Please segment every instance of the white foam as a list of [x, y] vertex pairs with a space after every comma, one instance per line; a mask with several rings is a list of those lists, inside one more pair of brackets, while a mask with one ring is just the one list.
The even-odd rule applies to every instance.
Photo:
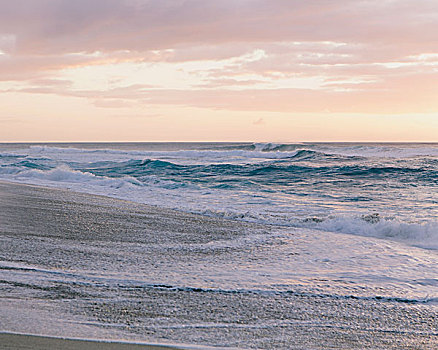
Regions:
[[429, 156], [434, 157], [438, 156], [438, 145], [424, 145], [424, 146], [416, 144], [412, 146], [396, 146], [386, 145], [347, 145], [341, 146], [337, 145], [331, 146], [322, 145], [314, 146], [309, 146], [311, 150], [322, 152], [329, 154], [336, 154], [345, 156], [349, 156], [385, 158], [408, 158], [421, 156], [422, 157]]
[[395, 219], [380, 219], [376, 222], [370, 222], [362, 217], [341, 216], [327, 219], [321, 222], [299, 224], [296, 226], [310, 227], [326, 231], [350, 234], [394, 240], [416, 246], [429, 249], [438, 249], [438, 222], [414, 223], [403, 222]]
[[[160, 178], [158, 174], [154, 175], [142, 176], [141, 182], [132, 176], [114, 177], [99, 176], [88, 172], [73, 170], [66, 165], [62, 165], [50, 170], [28, 169], [10, 164], [8, 160], [0, 169], [0, 178], [11, 181], [71, 189], [76, 191], [109, 196], [133, 201], [233, 220], [239, 220], [294, 227], [306, 227], [326, 231], [381, 238], [400, 241], [428, 249], [438, 249], [438, 225], [437, 221], [421, 222], [407, 217], [406, 212], [398, 214], [398, 219], [382, 218], [374, 223], [364, 220], [359, 216], [365, 212], [362, 208], [358, 215], [358, 208], [353, 208], [349, 213], [347, 205], [340, 209], [336, 217], [327, 217], [330, 213], [330, 202], [326, 205], [311, 201], [312, 197], [286, 196], [247, 191], [243, 188], [231, 191], [203, 187], [194, 183]], [[300, 151], [265, 151], [278, 148], [278, 144], [260, 144], [255, 151], [243, 150], [181, 150], [177, 151], [99, 150], [45, 146], [33, 146], [27, 150], [28, 155], [22, 150], [16, 151], [25, 159], [38, 157], [48, 159], [55, 164], [66, 162], [91, 162], [153, 159], [168, 160], [174, 163], [208, 164], [226, 162], [239, 164], [265, 160], [292, 157]], [[438, 147], [428, 147], [419, 145], [403, 147], [356, 145], [338, 146], [312, 145], [316, 148], [353, 154], [378, 154], [394, 152], [404, 154], [431, 153], [438, 151]], [[321, 222], [301, 220], [308, 212], [326, 219]]]
[[[80, 155], [90, 157], [103, 157], [113, 161], [114, 157], [121, 159], [140, 159], [150, 157], [155, 157], [173, 159], [209, 160], [216, 161], [223, 159], [223, 161], [233, 160], [233, 158], [244, 159], [280, 159], [293, 157], [301, 150], [309, 150], [317, 152], [347, 156], [371, 157], [386, 158], [408, 158], [420, 156], [429, 156], [434, 157], [438, 156], [438, 144], [423, 145], [419, 144], [409, 145], [399, 145], [395, 146], [389, 145], [338, 145], [310, 144], [306, 145], [292, 144], [262, 143], [254, 143], [254, 150], [242, 150], [238, 149], [222, 150], [194, 150], [160, 151], [125, 150], [103, 149], [82, 149], [70, 147], [68, 148], [48, 146], [31, 146], [29, 154], [40, 155], [45, 154], [56, 157], [60, 159], [69, 159], [73, 155], [75, 159]], [[11, 156], [15, 153], [9, 153]]]
[[256, 151], [268, 151], [275, 150], [280, 146], [283, 144], [271, 143], [255, 143], [254, 146]]
[[369, 157], [388, 158], [407, 158], [421, 156], [438, 156], [438, 144], [401, 144], [397, 145], [385, 144], [334, 144], [330, 145], [326, 144], [317, 144], [295, 143], [291, 144], [269, 143], [253, 143], [254, 151], [251, 152], [263, 152], [268, 158], [270, 153], [285, 153], [302, 150], [309, 150], [322, 153], [349, 156]]
[[[281, 212], [273, 212], [270, 204], [265, 206], [261, 200], [251, 205], [251, 194], [240, 193], [234, 200], [226, 197], [227, 193], [212, 189], [204, 190], [193, 184], [187, 184], [161, 179], [154, 175], [143, 178], [141, 182], [134, 178], [129, 176], [114, 178], [96, 175], [71, 169], [64, 165], [48, 171], [34, 169], [13, 173], [7, 168], [2, 170], [0, 178], [11, 181], [71, 189], [76, 191], [107, 196], [196, 213], [227, 219], [285, 226], [311, 228], [325, 231], [357, 235], [381, 238], [404, 242], [408, 244], [429, 249], [438, 249], [438, 222], [428, 222], [424, 223], [399, 221], [395, 219], [378, 217], [374, 222], [365, 218], [346, 214], [327, 218], [323, 220], [317, 219], [303, 220], [297, 217], [297, 208], [293, 208], [293, 202], [290, 207], [282, 208]], [[199, 201], [201, 195], [203, 200]]]
[[235, 210], [219, 211], [214, 211], [210, 209], [202, 212], [203, 215], [217, 217], [226, 219], [284, 226], [315, 229], [322, 231], [347, 234], [385, 239], [396, 241], [415, 246], [428, 249], [438, 250], [438, 221], [420, 223], [412, 222], [404, 222], [396, 219], [388, 218], [380, 218], [375, 222], [370, 221], [367, 217], [360, 216], [346, 215], [321, 219], [317, 218], [299, 219], [291, 211], [290, 215], [271, 215], [265, 212], [247, 212], [243, 213]]
[[73, 148], [68, 148], [45, 146], [31, 146], [29, 155], [36, 156], [48, 155], [53, 159], [65, 161], [82, 161], [86, 162], [111, 160], [112, 161], [119, 161], [136, 159], [141, 160], [147, 158], [166, 160], [179, 163], [188, 164], [222, 163], [224, 162], [229, 163], [245, 161], [249, 163], [253, 160], [283, 159], [293, 157], [299, 152], [295, 150], [287, 152], [264, 152], [262, 147], [258, 150], [253, 151], [247, 150], [189, 150], [167, 151], [145, 151], [131, 150], [127, 151], [123, 150], [99, 149], [94, 150]]
[[1, 171], [1, 177], [7, 180], [13, 180], [19, 182], [23, 182], [44, 185], [53, 185], [56, 187], [71, 187], [76, 188], [74, 184], [83, 185], [89, 184], [109, 188], [107, 189], [120, 188], [128, 184], [137, 185], [141, 186], [142, 185], [139, 181], [132, 177], [126, 176], [122, 178], [110, 178], [102, 176], [97, 176], [91, 173], [74, 170], [65, 165], [63, 165], [56, 168], [46, 171], [35, 169], [14, 172], [12, 178], [4, 175], [11, 175], [8, 168], [5, 172]]

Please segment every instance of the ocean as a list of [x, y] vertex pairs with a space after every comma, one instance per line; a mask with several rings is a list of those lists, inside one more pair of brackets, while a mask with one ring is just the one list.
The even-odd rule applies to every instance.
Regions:
[[[434, 349], [438, 343], [438, 143], [70, 143], [24, 144], [0, 144], [0, 180], [4, 183], [0, 227], [3, 243], [0, 264], [4, 292], [1, 330], [36, 334], [162, 342], [244, 348], [348, 349], [355, 348], [397, 348]], [[41, 315], [50, 310], [59, 318], [25, 314], [30, 323], [10, 321], [19, 300], [29, 310], [36, 308]], [[34, 185], [15, 187], [9, 183]]]

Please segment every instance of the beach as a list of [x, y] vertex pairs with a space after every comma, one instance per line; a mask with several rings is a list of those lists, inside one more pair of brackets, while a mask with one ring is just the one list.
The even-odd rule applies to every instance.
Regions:
[[47, 349], [60, 350], [100, 350], [98, 349], [107, 350], [138, 350], [143, 349], [147, 350], [184, 349], [179, 347], [137, 344], [133, 344], [116, 342], [90, 341], [71, 339], [66, 339], [50, 337], [14, 334], [0, 333], [0, 349], [4, 350], [13, 349], [19, 350], [24, 349], [43, 350]]
[[335, 350], [438, 350], [438, 0], [334, 1], [57, 0], [0, 2], [0, 350], [36, 349]]
[[[134, 341], [152, 344], [189, 344], [232, 348], [359, 349], [435, 349], [438, 343], [437, 324], [437, 306], [426, 299], [420, 300], [398, 297], [367, 296], [358, 293], [334, 294], [319, 281], [319, 293], [310, 292], [303, 283], [294, 290], [248, 288], [249, 283], [270, 264], [269, 252], [285, 246], [284, 228], [212, 218], [103, 197], [56, 189], [1, 182], [0, 186], [1, 226], [1, 331], [69, 338]], [[2, 333], [2, 344], [12, 344], [9, 349], [23, 349], [32, 338]], [[290, 238], [295, 240], [296, 250], [287, 252], [291, 257], [302, 254], [302, 237], [297, 230]], [[35, 338], [39, 342], [66, 342], [57, 339]], [[92, 348], [102, 343], [81, 343]], [[257, 244], [250, 243], [256, 233]], [[79, 343], [67, 341], [73, 348]], [[241, 275], [241, 281], [232, 280]], [[259, 237], [271, 237], [266, 241]]]

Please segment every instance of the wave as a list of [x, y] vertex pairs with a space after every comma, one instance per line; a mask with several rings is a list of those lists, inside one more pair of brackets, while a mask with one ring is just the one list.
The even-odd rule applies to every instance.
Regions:
[[428, 249], [438, 250], [438, 222], [414, 223], [405, 222], [390, 218], [383, 218], [377, 213], [359, 216], [355, 217], [349, 216], [332, 217], [327, 219], [313, 218], [304, 219], [301, 223], [294, 224], [299, 227], [304, 227], [333, 232], [394, 240], [406, 243], [415, 246]]
[[328, 157], [335, 156], [347, 157], [378, 158], [401, 158], [424, 157], [438, 157], [438, 144], [341, 144], [333, 143], [329, 144], [317, 143], [313, 144], [309, 143], [252, 143], [247, 144], [233, 144], [229, 145], [217, 144], [208, 144], [195, 150], [187, 145], [185, 150], [183, 143], [180, 150], [146, 150], [96, 149], [89, 149], [70, 147], [58, 147], [42, 145], [29, 146], [32, 153], [41, 154], [56, 154], [57, 156], [71, 154], [83, 154], [94, 155], [99, 154], [118, 156], [147, 157], [152, 155], [159, 156], [171, 156], [179, 158], [189, 158], [194, 159], [203, 158], [212, 159], [236, 157], [245, 158], [258, 158], [277, 159], [293, 157], [300, 151], [314, 152]]
[[399, 159], [417, 157], [438, 157], [438, 144], [430, 144], [426, 145], [418, 144], [412, 144], [390, 145], [386, 144], [364, 145], [358, 145], [342, 144], [340, 145], [324, 145], [310, 146], [311, 148], [327, 154], [335, 154], [350, 157], [377, 158], [397, 158]]
[[[91, 173], [71, 169], [65, 165], [49, 170], [32, 169], [15, 172], [13, 179], [5, 178], [9, 180], [15, 180], [20, 182], [27, 181], [38, 184], [57, 183], [66, 185], [77, 184], [85, 185], [86, 184], [92, 184], [110, 188], [119, 188], [127, 184], [142, 185], [139, 181], [132, 177], [126, 176], [122, 179], [97, 176]], [[0, 173], [4, 176], [3, 172]]]
[[[344, 300], [368, 300], [389, 303], [424, 304], [438, 304], [438, 298], [426, 296], [422, 298], [414, 297], [410, 298], [406, 297], [375, 295], [371, 294], [367, 295], [325, 293], [303, 290], [301, 286], [296, 286], [296, 289], [290, 289], [291, 285], [283, 289], [272, 288], [267, 289], [249, 288], [228, 288], [191, 286], [149, 281], [145, 281], [126, 276], [121, 278], [119, 274], [97, 275], [84, 272], [54, 269], [45, 268], [37, 266], [6, 261], [0, 261], [0, 270], [7, 271], [16, 271], [25, 272], [28, 280], [32, 280], [32, 274], [39, 274], [39, 284], [45, 277], [53, 281], [54, 276], [65, 284], [92, 286], [100, 286], [104, 285], [108, 287], [117, 286], [117, 289], [134, 290], [165, 290], [186, 293], [219, 294], [247, 294], [267, 296], [278, 295], [310, 298]], [[18, 284], [21, 286], [32, 286], [34, 285], [11, 281], [3, 281], [10, 284]], [[428, 281], [432, 285], [436, 285], [438, 280], [434, 279]]]
[[[259, 209], [253, 208], [247, 205], [239, 206], [229, 210], [213, 209], [221, 207], [225, 208], [231, 204], [226, 202], [226, 195], [222, 187], [212, 189], [208, 191], [203, 190], [194, 184], [190, 185], [184, 183], [152, 177], [140, 181], [134, 177], [130, 176], [115, 178], [95, 175], [91, 173], [74, 170], [64, 167], [60, 167], [46, 171], [36, 169], [26, 170], [14, 175], [2, 174], [0, 178], [10, 181], [70, 189], [80, 192], [102, 195], [153, 205], [214, 217], [225, 219], [296, 228], [302, 228], [346, 234], [356, 235], [397, 241], [413, 246], [434, 250], [438, 250], [438, 222], [434, 221], [422, 222], [407, 222], [394, 218], [383, 217], [377, 214], [354, 216], [345, 214], [327, 217], [309, 217], [304, 219], [293, 212], [284, 212], [280, 215], [270, 211], [270, 207]], [[199, 195], [203, 198], [202, 207], [199, 202]], [[245, 206], [249, 210], [242, 211]]]
[[254, 143], [249, 149], [266, 153], [271, 152], [289, 152], [302, 149], [328, 155], [336, 155], [348, 157], [399, 158], [424, 157], [438, 157], [438, 144], [347, 144], [338, 144], [334, 143], [330, 144], [325, 144], [315, 143], [317, 144], [303, 143], [286, 144], [276, 143]]
[[256, 143], [254, 144], [253, 145], [253, 149], [257, 151], [261, 151], [265, 152], [272, 151], [278, 151], [281, 149], [286, 150], [284, 149], [288, 148], [288, 150], [295, 150], [295, 145], [278, 144], [274, 143]]
[[[182, 164], [178, 162], [150, 158], [138, 159], [95, 161], [76, 161], [68, 162], [68, 165], [83, 172], [88, 172], [102, 176], [123, 176], [127, 175], [138, 176], [156, 173], [161, 175], [163, 171], [176, 171], [180, 174], [191, 174], [195, 177], [207, 173], [211, 176], [218, 175], [234, 174], [243, 176], [274, 175], [293, 175], [294, 179], [297, 175], [310, 176], [314, 175], [331, 176], [346, 176], [351, 178], [360, 177], [376, 177], [400, 175], [415, 176], [420, 180], [431, 180], [436, 181], [438, 177], [438, 168], [422, 164], [402, 164], [398, 166], [393, 164], [343, 164], [338, 162], [326, 163], [322, 166], [312, 160], [317, 160], [320, 153], [306, 150], [299, 150], [287, 158], [280, 161], [267, 160], [257, 163], [238, 164], [230, 163]], [[51, 161], [46, 158], [31, 158], [27, 157], [14, 162], [10, 161], [0, 166], [4, 169], [8, 167], [19, 169], [31, 169], [50, 170], [57, 161]], [[175, 173], [171, 174], [175, 176], [179, 174]]]
[[293, 215], [289, 216], [281, 216], [265, 214], [260, 214], [249, 212], [243, 213], [235, 211], [214, 211], [209, 209], [200, 213], [204, 215], [232, 220], [244, 221], [288, 227], [312, 229], [322, 231], [371, 237], [392, 240], [400, 242], [425, 249], [438, 250], [438, 221], [419, 223], [401, 221], [394, 218], [385, 218], [376, 213], [365, 215], [356, 216], [348, 215], [325, 217], [310, 217], [302, 219]]
[[[197, 181], [204, 177], [209, 178], [213, 183], [219, 176], [234, 176], [234, 179], [221, 177], [221, 181], [250, 182], [252, 177], [259, 177], [260, 181], [277, 183], [283, 182], [287, 185], [289, 180], [299, 177], [304, 179], [314, 176], [330, 177], [339, 176], [346, 178], [377, 178], [399, 176], [410, 177], [421, 182], [435, 182], [438, 178], [438, 170], [431, 167], [414, 165], [404, 166], [397, 166], [390, 164], [386, 166], [360, 165], [351, 165], [327, 164], [319, 167], [316, 162], [308, 162], [316, 159], [319, 153], [302, 150], [296, 152], [294, 156], [282, 161], [267, 161], [256, 163], [243, 164], [223, 163], [193, 164], [181, 164], [174, 162], [155, 159], [149, 159], [137, 160], [133, 159], [121, 162], [96, 162], [83, 165], [79, 163], [75, 165], [78, 169], [103, 176], [120, 176], [129, 175], [137, 178], [147, 175], [171, 176], [175, 178], [180, 175], [185, 180], [189, 181], [193, 180]], [[266, 176], [261, 180], [260, 175]], [[37, 167], [33, 163], [30, 167]]]
[[[72, 189], [77, 191], [108, 196], [208, 215], [217, 215], [226, 219], [250, 221], [294, 227], [306, 227], [328, 231], [397, 240], [430, 249], [438, 249], [438, 228], [432, 211], [437, 202], [434, 193], [438, 179], [438, 167], [429, 160], [385, 160], [343, 159], [330, 156], [320, 151], [324, 148], [362, 150], [366, 147], [376, 150], [377, 146], [350, 145], [256, 144], [244, 144], [255, 149], [224, 149], [223, 145], [211, 145], [212, 149], [161, 151], [63, 148], [50, 146], [31, 146], [27, 154], [19, 149], [17, 158], [10, 153], [0, 154], [0, 178], [5, 180]], [[378, 210], [397, 217], [401, 220], [379, 217], [374, 223], [359, 216], [349, 216], [344, 213], [362, 213], [375, 210], [381, 206]], [[418, 210], [417, 215], [429, 223], [409, 222], [412, 210]], [[302, 214], [309, 213], [318, 213], [319, 217], [302, 220]], [[334, 213], [341, 213], [332, 218], [328, 216]], [[397, 200], [393, 201], [392, 194], [397, 195]], [[226, 147], [241, 147], [233, 145]]]
[[301, 151], [316, 152], [318, 148], [315, 148], [308, 144], [300, 143], [287, 144], [277, 143], [253, 143], [250, 147], [251, 150], [256, 151], [268, 153], [269, 152], [286, 152]]
[[152, 150], [126, 150], [104, 149], [90, 149], [68, 148], [48, 146], [31, 146], [29, 154], [33, 156], [49, 156], [54, 159], [69, 161], [81, 160], [86, 161], [91, 161], [96, 159], [121, 160], [153, 158], [157, 159], [160, 158], [171, 159], [177, 161], [187, 161], [192, 164], [200, 164], [216, 162], [221, 162], [246, 161], [272, 159], [271, 160], [293, 158], [300, 152], [294, 150], [290, 152], [270, 152], [270, 153], [248, 149], [225, 149], [217, 148], [213, 149], [183, 150], [156, 151]]
[[272, 291], [270, 290], [248, 289], [220, 289], [191, 287], [184, 287], [162, 284], [148, 284], [150, 285], [136, 286], [136, 288], [153, 289], [170, 290], [183, 292], [206, 293], [231, 294], [245, 294], [268, 295], [276, 295], [289, 296], [324, 299], [333, 299], [340, 300], [338, 299], [370, 300], [382, 302], [417, 304], [434, 304], [438, 303], [438, 298], [430, 297], [426, 297], [422, 299], [418, 298], [412, 298], [390, 297], [377, 295], [371, 296], [346, 295], [303, 292], [291, 290], [276, 290]]

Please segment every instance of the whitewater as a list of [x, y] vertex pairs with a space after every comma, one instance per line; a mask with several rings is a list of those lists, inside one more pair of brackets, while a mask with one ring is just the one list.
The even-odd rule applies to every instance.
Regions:
[[102, 195], [189, 212], [235, 220], [312, 229], [393, 240], [428, 249], [438, 249], [438, 144], [394, 144], [310, 143], [289, 144], [257, 143], [114, 143], [104, 144], [0, 144], [0, 179], [17, 182], [55, 187]]

